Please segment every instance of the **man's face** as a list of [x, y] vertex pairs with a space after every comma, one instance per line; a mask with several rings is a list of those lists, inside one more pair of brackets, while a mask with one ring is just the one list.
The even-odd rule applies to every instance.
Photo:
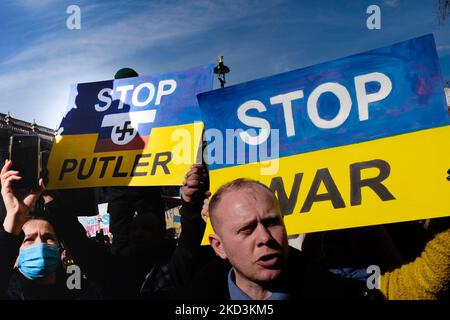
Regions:
[[233, 266], [236, 273], [236, 281], [240, 277], [253, 282], [260, 283], [277, 279], [286, 263], [288, 248], [287, 235], [277, 202], [267, 189], [257, 185], [253, 185], [237, 190], [229, 191], [223, 194], [222, 198], [214, 210], [216, 235], [210, 237], [210, 241], [217, 254], [224, 259], [228, 259]]

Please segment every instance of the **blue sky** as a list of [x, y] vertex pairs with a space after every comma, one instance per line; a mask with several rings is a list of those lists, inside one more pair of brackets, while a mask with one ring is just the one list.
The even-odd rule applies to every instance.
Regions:
[[[335, 0], [314, 1], [252, 0], [146, 1], [142, 0], [122, 1], [3, 0], [0, 4], [0, 26], [2, 33], [0, 40], [0, 112], [10, 112], [13, 117], [55, 128], [59, 125], [66, 109], [71, 84], [112, 79], [117, 69], [126, 66], [134, 68], [142, 75], [180, 70], [208, 63], [216, 63], [218, 54], [225, 55], [225, 62], [232, 70], [228, 78], [228, 84], [234, 84], [311, 65], [394, 43], [429, 33], [434, 33], [444, 79], [450, 79], [450, 16], [440, 25], [437, 18], [437, 0], [385, 0], [381, 1]], [[81, 8], [81, 30], [68, 30], [66, 26], [67, 15], [66, 8], [73, 3]], [[381, 7], [381, 30], [368, 30], [366, 9], [371, 3]]]

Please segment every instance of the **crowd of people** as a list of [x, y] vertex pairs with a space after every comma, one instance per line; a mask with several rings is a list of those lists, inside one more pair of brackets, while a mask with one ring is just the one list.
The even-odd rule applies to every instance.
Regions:
[[[20, 172], [12, 170], [12, 161], [6, 160], [0, 172], [2, 200], [5, 212], [0, 229], [0, 298], [18, 300], [43, 299], [140, 299], [163, 300], [249, 300], [350, 299], [354, 300], [399, 299], [448, 299], [450, 279], [450, 218], [443, 218], [388, 225], [306, 234], [299, 246], [290, 246], [279, 203], [274, 193], [266, 186], [255, 180], [238, 179], [225, 184], [210, 198], [208, 172], [206, 164], [194, 164], [186, 174], [181, 189], [181, 235], [175, 239], [167, 234], [161, 187], [112, 187], [95, 189], [109, 204], [110, 230], [113, 235], [111, 244], [88, 238], [66, 193], [46, 190], [42, 178], [38, 190], [15, 190], [11, 184], [21, 179]], [[215, 232], [209, 236], [210, 246], [200, 245], [208, 218]], [[380, 272], [373, 287], [368, 285], [371, 275], [368, 271], [368, 266], [379, 266]], [[77, 281], [75, 271], [79, 270], [81, 275]]]
[[[391, 225], [306, 234], [300, 250], [289, 246], [287, 232], [280, 212], [278, 200], [269, 188], [255, 180], [238, 179], [225, 184], [209, 199], [207, 170], [204, 165], [192, 165], [182, 185], [181, 236], [175, 240], [167, 235], [163, 222], [164, 212], [160, 204], [134, 207], [140, 201], [154, 200], [145, 189], [122, 189], [122, 196], [116, 199], [123, 210], [111, 215], [111, 228], [115, 232], [111, 246], [88, 237], [82, 225], [55, 191], [46, 191], [41, 179], [39, 190], [26, 192], [12, 189], [11, 183], [21, 179], [19, 172], [11, 170], [12, 162], [7, 159], [1, 171], [1, 193], [6, 212], [0, 234], [0, 296], [4, 299], [116, 299], [285, 300], [308, 299], [448, 299], [450, 271], [450, 218], [432, 219], [426, 223], [414, 222], [400, 224], [403, 243], [395, 238], [396, 232]], [[366, 285], [369, 274], [365, 271], [369, 265], [377, 265], [381, 267], [380, 285], [372, 290]], [[73, 275], [67, 269], [74, 264], [82, 271], [81, 284], [76, 288], [70, 288], [68, 279]], [[208, 217], [215, 231], [209, 236], [210, 246], [200, 246]], [[45, 203], [41, 210], [36, 210], [35, 205], [40, 197]]]

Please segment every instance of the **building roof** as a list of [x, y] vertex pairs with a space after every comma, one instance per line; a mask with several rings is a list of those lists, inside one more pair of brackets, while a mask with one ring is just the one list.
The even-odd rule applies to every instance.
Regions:
[[24, 134], [35, 133], [39, 134], [40, 138], [45, 140], [49, 142], [53, 141], [55, 134], [55, 130], [39, 125], [35, 123], [31, 123], [11, 117], [9, 114], [0, 113], [0, 131], [5, 133], [7, 132], [11, 134]]

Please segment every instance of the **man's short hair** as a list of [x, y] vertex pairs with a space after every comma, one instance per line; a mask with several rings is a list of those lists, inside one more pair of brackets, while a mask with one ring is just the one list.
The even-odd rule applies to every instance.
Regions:
[[243, 189], [247, 187], [255, 186], [260, 186], [267, 190], [273, 197], [273, 198], [277, 203], [277, 198], [272, 190], [262, 183], [256, 180], [243, 178], [239, 178], [227, 183], [223, 185], [215, 192], [210, 201], [208, 207], [209, 216], [214, 229], [216, 219], [212, 217], [214, 217], [214, 213], [213, 213], [216, 209], [222, 198], [227, 192]]

